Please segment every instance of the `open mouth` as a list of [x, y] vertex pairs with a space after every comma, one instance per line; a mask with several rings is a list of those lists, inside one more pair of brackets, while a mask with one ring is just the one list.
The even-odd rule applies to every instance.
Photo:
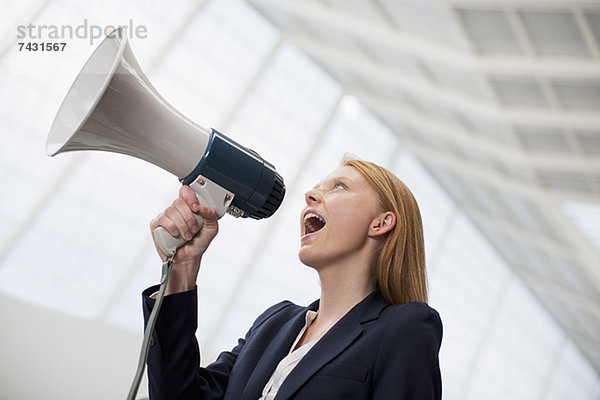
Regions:
[[305, 234], [309, 234], [314, 233], [320, 231], [324, 227], [326, 223], [324, 218], [318, 214], [309, 210], [304, 216], [304, 220]]

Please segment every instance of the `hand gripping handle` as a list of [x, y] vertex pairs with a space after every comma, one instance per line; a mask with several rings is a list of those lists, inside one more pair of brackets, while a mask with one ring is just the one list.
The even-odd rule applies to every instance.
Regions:
[[[189, 185], [194, 191], [200, 204], [215, 209], [218, 220], [224, 215], [233, 200], [234, 194], [230, 192], [213, 182], [200, 175], [196, 180]], [[168, 256], [174, 254], [177, 248], [188, 242], [181, 236], [173, 237], [164, 227], [157, 227], [153, 233], [155, 241], [162, 252]], [[202, 228], [203, 224], [203, 218], [197, 213], [194, 214], [199, 227]]]

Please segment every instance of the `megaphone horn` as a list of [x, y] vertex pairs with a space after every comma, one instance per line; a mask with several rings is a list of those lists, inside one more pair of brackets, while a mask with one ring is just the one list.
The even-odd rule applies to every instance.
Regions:
[[[216, 130], [203, 128], [182, 115], [165, 100], [147, 79], [134, 56], [126, 38], [120, 27], [109, 34], [94, 51], [73, 83], [59, 109], [50, 130], [47, 142], [47, 153], [51, 156], [69, 151], [94, 150], [122, 153], [148, 161], [177, 176], [183, 184], [188, 184], [196, 193], [201, 204], [215, 208], [219, 218], [227, 212], [237, 217], [265, 218], [270, 216], [279, 208], [285, 193], [284, 181], [272, 165], [255, 152], [237, 143]], [[154, 234], [160, 248], [166, 254], [171, 254], [186, 241], [180, 237], [175, 238], [162, 228], [158, 228]], [[202, 218], [198, 215], [198, 225], [202, 226]]]

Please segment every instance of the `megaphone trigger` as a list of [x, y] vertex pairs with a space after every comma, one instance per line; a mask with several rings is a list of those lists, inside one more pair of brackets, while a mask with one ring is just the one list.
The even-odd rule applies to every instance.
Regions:
[[[219, 220], [228, 210], [235, 196], [234, 194], [208, 179], [203, 176], [198, 176], [196, 180], [189, 185], [195, 193], [199, 203], [203, 205], [214, 209]], [[174, 254], [177, 248], [188, 242], [181, 236], [174, 237], [165, 228], [158, 227], [153, 234], [158, 247], [166, 255]], [[203, 224], [203, 219], [201, 215], [196, 212], [195, 217], [198, 225], [201, 229]]]

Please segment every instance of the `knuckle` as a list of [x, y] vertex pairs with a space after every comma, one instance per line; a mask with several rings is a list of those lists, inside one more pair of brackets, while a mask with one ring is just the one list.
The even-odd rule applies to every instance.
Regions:
[[175, 227], [175, 223], [170, 219], [166, 213], [158, 217], [156, 223], [157, 221], [156, 226], [161, 226], [167, 229], [171, 227]]
[[179, 197], [173, 201], [173, 206], [180, 207], [185, 205], [186, 204], [184, 200], [180, 197]]
[[164, 214], [160, 214], [151, 220], [149, 224], [150, 229], [153, 230], [159, 225], [159, 221], [160, 217]]
[[189, 203], [195, 201], [196, 197], [195, 193], [191, 188], [187, 186], [183, 186], [181, 190], [180, 191], [180, 198]]
[[165, 216], [170, 217], [174, 216], [176, 212], [177, 212], [175, 207], [173, 206], [171, 206], [167, 208], [163, 214], [162, 218]]
[[167, 220], [160, 226], [162, 226], [168, 231], [172, 234], [173, 234], [178, 231], [176, 224], [172, 221], [171, 220]]
[[194, 215], [191, 213], [185, 213], [184, 218], [184, 219], [188, 225], [192, 226], [195, 222], [196, 224], [196, 219]]
[[168, 217], [167, 219], [166, 214], [163, 214], [155, 219], [155, 224], [153, 224], [157, 227], [160, 226], [164, 226], [168, 221]]

